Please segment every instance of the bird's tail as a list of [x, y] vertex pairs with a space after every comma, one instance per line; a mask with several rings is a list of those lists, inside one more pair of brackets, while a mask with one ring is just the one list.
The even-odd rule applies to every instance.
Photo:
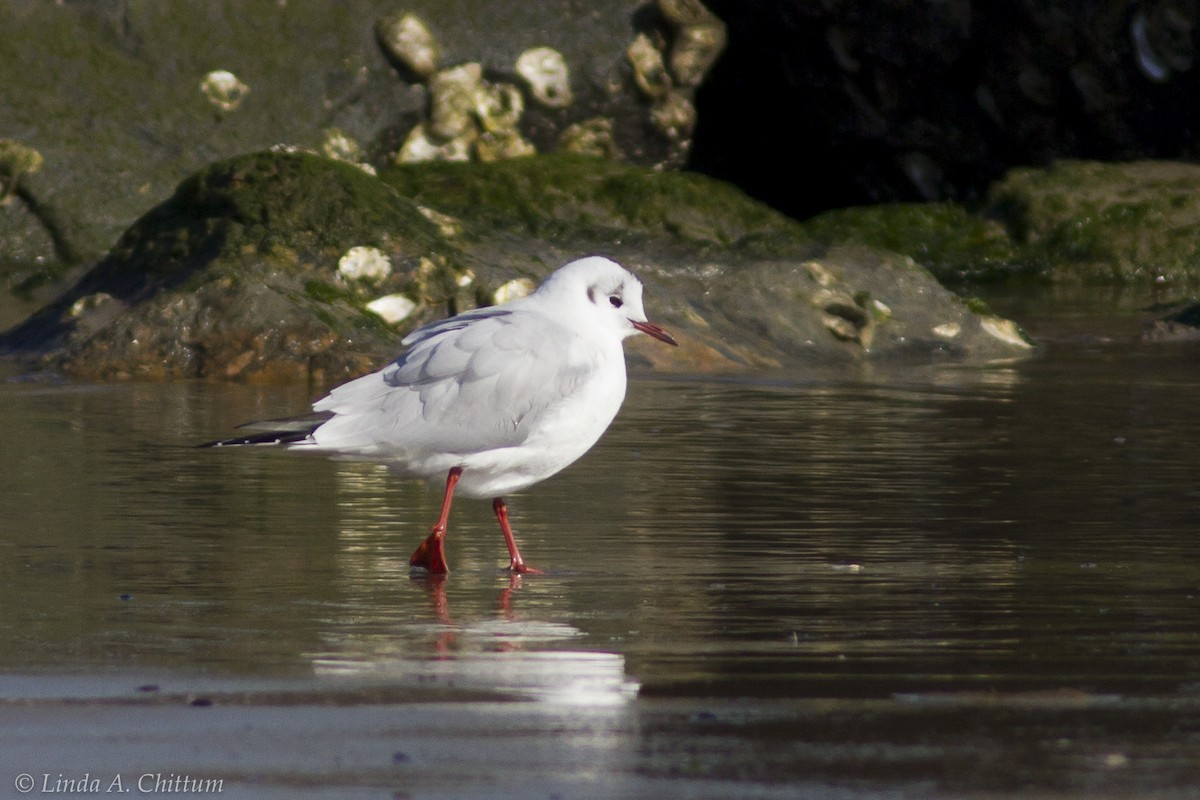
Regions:
[[332, 412], [315, 412], [300, 416], [247, 423], [237, 427], [247, 430], [246, 434], [227, 439], [206, 442], [198, 447], [211, 447], [261, 445], [284, 445], [305, 442], [313, 432], [333, 416]]

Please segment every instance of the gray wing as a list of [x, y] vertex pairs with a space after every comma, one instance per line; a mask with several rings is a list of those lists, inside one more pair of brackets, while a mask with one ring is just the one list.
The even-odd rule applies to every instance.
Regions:
[[314, 406], [315, 411], [333, 411], [334, 417], [318, 429], [314, 437], [319, 445], [341, 449], [377, 448], [382, 451], [421, 453], [469, 453], [521, 444], [545, 411], [578, 391], [597, 364], [580, 339], [565, 328], [540, 314], [510, 309], [483, 309], [420, 328], [404, 340], [411, 348], [385, 369], [340, 387]]
[[[470, 310], [448, 318], [428, 323], [413, 330], [400, 343], [407, 347], [412, 347], [425, 340], [450, 332], [461, 330], [481, 319], [509, 316], [514, 312], [511, 307], [499, 306], [491, 306]], [[402, 360], [404, 356], [397, 360]]]

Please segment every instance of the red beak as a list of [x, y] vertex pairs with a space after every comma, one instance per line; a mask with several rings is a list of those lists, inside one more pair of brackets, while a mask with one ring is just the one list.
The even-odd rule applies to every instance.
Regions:
[[673, 346], [678, 346], [677, 342], [672, 335], [663, 328], [650, 322], [644, 322], [631, 320], [633, 327], [639, 331], [648, 334], [654, 338]]

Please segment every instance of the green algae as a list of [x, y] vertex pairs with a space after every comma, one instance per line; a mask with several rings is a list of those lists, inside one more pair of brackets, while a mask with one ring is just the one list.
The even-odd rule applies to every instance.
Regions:
[[422, 253], [436, 244], [436, 231], [417, 209], [385, 184], [356, 167], [310, 154], [259, 152], [218, 162], [184, 180], [170, 199], [151, 210], [121, 237], [101, 266], [101, 273], [177, 278], [222, 257], [247, 251], [271, 257], [279, 266], [303, 271], [309, 260], [334, 257], [351, 246], [364, 245]]
[[898, 203], [885, 205], [847, 208], [826, 212], [801, 223], [804, 234], [825, 245], [860, 244], [906, 255], [930, 271], [941, 281], [951, 283], [968, 281], [985, 282], [1003, 280], [1029, 272], [1029, 262], [1001, 225], [988, 219], [972, 214], [961, 205], [950, 203]]
[[500, 229], [541, 237], [596, 235], [615, 230], [631, 233], [663, 235], [675, 240], [705, 245], [730, 245], [752, 236], [796, 227], [792, 220], [748, 197], [729, 184], [694, 173], [658, 171], [578, 154], [554, 153], [483, 164], [433, 163], [398, 165], [381, 173], [381, 179], [415, 202], [466, 221], [476, 236]]
[[[337, 272], [339, 257], [353, 245], [381, 248], [393, 266], [392, 274], [371, 289], [381, 294], [409, 288], [419, 273], [439, 285], [454, 268], [434, 225], [410, 202], [360, 168], [306, 153], [258, 152], [214, 163], [183, 181], [170, 198], [149, 211], [123, 235], [107, 256], [70, 291], [0, 338], [0, 347], [18, 352], [45, 352], [66, 345], [54, 365], [74, 374], [98, 376], [293, 377], [307, 372], [346, 376], [357, 373], [371, 357], [394, 350], [394, 330], [364, 307], [373, 297], [361, 287], [343, 284]], [[103, 295], [128, 306], [119, 319], [106, 321], [101, 313], [78, 315], [70, 311], [80, 300]], [[436, 303], [448, 304], [433, 285], [428, 313], [442, 315]]]
[[994, 186], [989, 194], [987, 213], [1003, 222], [1017, 246], [1038, 258], [1055, 281], [1091, 284], [1172, 283], [1193, 284], [1200, 280], [1200, 242], [1195, 233], [1200, 220], [1200, 166], [1173, 162], [1136, 162], [1116, 164], [1064, 161], [1043, 169], [1016, 169]]

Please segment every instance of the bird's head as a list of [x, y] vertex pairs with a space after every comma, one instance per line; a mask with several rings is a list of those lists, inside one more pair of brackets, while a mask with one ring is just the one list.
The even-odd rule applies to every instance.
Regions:
[[586, 315], [623, 338], [642, 332], [670, 345], [678, 345], [672, 335], [660, 326], [648, 321], [643, 306], [642, 298], [643, 286], [637, 278], [618, 264], [604, 257], [593, 256], [571, 262], [560, 268], [545, 279], [535, 294], [551, 298], [563, 313]]

